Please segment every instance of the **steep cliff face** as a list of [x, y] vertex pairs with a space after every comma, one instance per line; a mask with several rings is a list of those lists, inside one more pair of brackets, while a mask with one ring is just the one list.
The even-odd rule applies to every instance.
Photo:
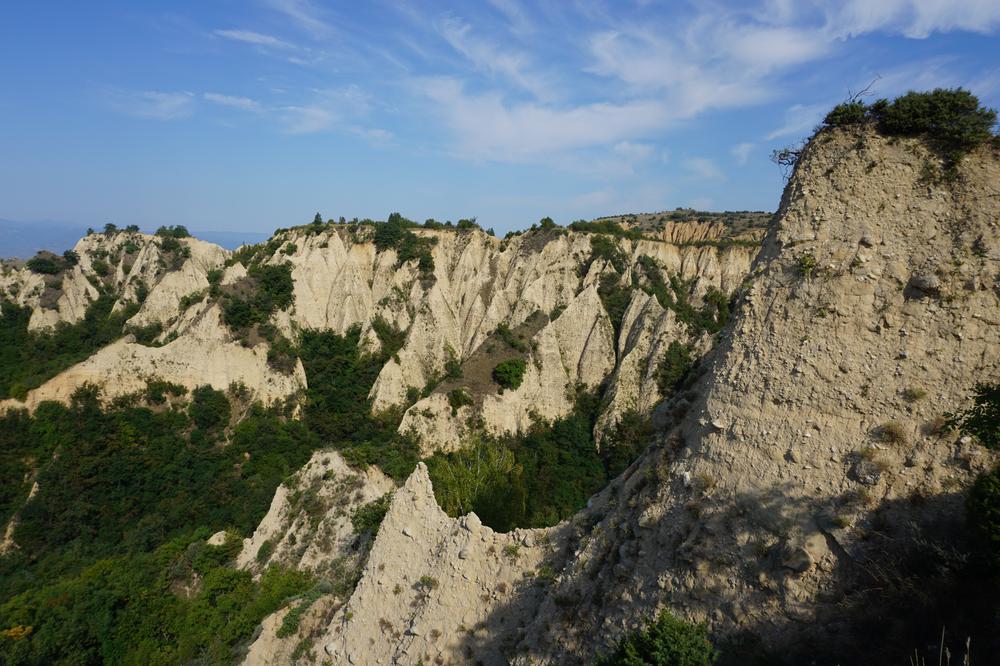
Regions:
[[[397, 492], [354, 594], [328, 626], [325, 651], [335, 662], [360, 663], [587, 663], [625, 632], [664, 608], [705, 623], [722, 639], [749, 630], [766, 645], [785, 646], [809, 621], [827, 638], [848, 630], [838, 609], [868, 603], [873, 571], [885, 567], [887, 554], [934, 546], [944, 533], [925, 528], [961, 521], [962, 491], [992, 457], [940, 428], [940, 415], [963, 405], [975, 380], [1000, 378], [1000, 206], [995, 187], [1000, 180], [1000, 158], [985, 149], [967, 159], [959, 183], [930, 185], [921, 179], [927, 151], [918, 141], [889, 141], [876, 135], [824, 132], [805, 149], [722, 343], [709, 354], [695, 387], [656, 407], [659, 441], [573, 519], [548, 530], [500, 535], [482, 527], [474, 515], [451, 520], [438, 509], [422, 466]], [[611, 402], [641, 403], [650, 396], [642, 358], [671, 338], [677, 321], [651, 298], [634, 298], [624, 316]], [[513, 552], [520, 558], [508, 562], [496, 553]]]
[[[960, 183], [933, 186], [921, 180], [924, 160], [933, 159], [919, 142], [825, 132], [804, 151], [734, 322], [714, 354], [686, 416], [670, 426], [671, 403], [662, 405], [663, 439], [593, 504], [590, 514], [598, 520], [586, 544], [569, 560], [549, 598], [539, 607], [517, 651], [524, 663], [563, 663], [584, 659], [661, 606], [707, 623], [723, 634], [747, 628], [778, 644], [799, 622], [820, 619], [827, 637], [844, 630], [837, 604], [865, 601], [871, 566], [885, 565], [886, 550], [913, 548], [947, 537], [919, 526], [961, 522], [963, 488], [989, 464], [989, 456], [938, 428], [940, 415], [963, 405], [974, 382], [1000, 376], [1000, 213], [995, 186], [1000, 180], [1000, 159], [986, 148], [965, 160]], [[558, 601], [567, 596], [579, 600], [567, 610]]]
[[[65, 400], [85, 381], [104, 385], [106, 399], [141, 389], [148, 379], [160, 378], [190, 387], [208, 384], [220, 389], [239, 381], [265, 402], [289, 398], [306, 387], [301, 366], [284, 373], [268, 365], [266, 342], [236, 335], [222, 322], [222, 302], [211, 296], [210, 273], [218, 287], [237, 291], [249, 280], [245, 263], [289, 264], [294, 287], [292, 307], [273, 316], [279, 330], [292, 339], [302, 329], [330, 329], [338, 333], [360, 326], [364, 347], [373, 351], [382, 345], [375, 323], [395, 331], [402, 343], [381, 370], [369, 394], [374, 412], [405, 408], [399, 431], [415, 435], [425, 453], [457, 447], [473, 422], [498, 435], [522, 432], [538, 421], [558, 419], [572, 411], [575, 391], [595, 388], [610, 378], [609, 401], [599, 427], [612, 427], [625, 411], [648, 412], [661, 396], [654, 375], [669, 340], [687, 338], [687, 328], [654, 308], [637, 306], [651, 301], [641, 289], [640, 263], [652, 257], [661, 276], [681, 279], [695, 304], [712, 288], [731, 293], [745, 276], [756, 249], [753, 234], [731, 238], [724, 223], [683, 222], [647, 231], [644, 240], [612, 239], [619, 260], [595, 255], [591, 234], [552, 229], [499, 240], [480, 231], [412, 230], [432, 244], [433, 273], [422, 274], [415, 260], [400, 263], [396, 249], [376, 249], [371, 227], [328, 226], [284, 230], [253, 254], [232, 254], [214, 245], [191, 238], [171, 240], [137, 233], [91, 234], [77, 244], [80, 263], [60, 276], [59, 289], [45, 285], [55, 280], [21, 268], [4, 272], [1, 285], [18, 303], [32, 307], [31, 328], [78, 321], [102, 291], [117, 298], [113, 309], [137, 308], [127, 326], [156, 331], [155, 347], [123, 339], [30, 392], [25, 405], [33, 407], [43, 400]], [[598, 289], [603, 278], [616, 273], [634, 299], [621, 333], [617, 335]], [[490, 377], [493, 364], [510, 356], [523, 356], [528, 367], [522, 386], [502, 393]], [[500, 326], [529, 331], [515, 351], [497, 337]], [[471, 392], [473, 403], [453, 411], [445, 393], [456, 388]], [[463, 366], [463, 375], [433, 388], [455, 364]]]

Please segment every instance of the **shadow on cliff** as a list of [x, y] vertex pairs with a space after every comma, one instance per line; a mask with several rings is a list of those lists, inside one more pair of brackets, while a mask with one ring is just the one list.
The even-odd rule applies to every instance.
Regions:
[[971, 640], [971, 664], [1000, 664], [1000, 581], [983, 564], [974, 552], [964, 522], [964, 493], [947, 493], [929, 497], [919, 496], [887, 501], [857, 520], [859, 539], [838, 552], [838, 565], [834, 572], [835, 585], [814, 619], [806, 622], [791, 622], [765, 645], [753, 625], [721, 642], [721, 665], [788, 665], [909, 664], [916, 655], [918, 663], [937, 664], [944, 630], [944, 645], [957, 665], [966, 653], [966, 640]]
[[[937, 664], [943, 627], [945, 631], [944, 645], [959, 664], [971, 638], [971, 664], [1000, 664], [1000, 580], [986, 569], [972, 551], [964, 520], [964, 493], [953, 493], [889, 500], [855, 518], [851, 530], [839, 527], [832, 511], [858, 501], [855, 495], [832, 498], [823, 509], [790, 503], [779, 489], [763, 495], [750, 493], [731, 498], [710, 514], [717, 528], [746, 523], [750, 511], [764, 543], [796, 522], [824, 513], [821, 528], [834, 555], [833, 583], [816, 602], [807, 602], [807, 619], [793, 619], [788, 594], [782, 604], [784, 617], [744, 618], [739, 631], [714, 637], [721, 652], [720, 666], [793, 665], [908, 664], [915, 654], [928, 664]], [[689, 517], [691, 528], [682, 540], [676, 538], [657, 553], [651, 580], [633, 578], [630, 558], [638, 547], [631, 537], [610, 540], [608, 548], [592, 557], [600, 563], [579, 574], [590, 578], [581, 586], [580, 579], [546, 589], [550, 581], [541, 580], [519, 589], [504, 606], [496, 609], [486, 623], [495, 626], [501, 618], [529, 618], [555, 630], [543, 639], [550, 646], [576, 644], [582, 653], [557, 655], [554, 664], [592, 664], [592, 650], [609, 648], [619, 637], [587, 634], [600, 631], [603, 604], [619, 604], [617, 591], [626, 588], [648, 601], [647, 616], [630, 618], [637, 625], [653, 617], [656, 603], [670, 604], [670, 593], [652, 591], [657, 573], [683, 572], [699, 559], [712, 556], [706, 538], [704, 547], [693, 546], [692, 534], [711, 533], [713, 528], [704, 522], [704, 515]], [[483, 664], [508, 664], [524, 632], [509, 629], [498, 636], [469, 633], [467, 655], [479, 655]], [[774, 593], [782, 596], [786, 578], [794, 585], [796, 573], [782, 567], [781, 547], [773, 546], [739, 564], [748, 580], [766, 570], [777, 584]], [[695, 603], [691, 607], [711, 618], [717, 609]], [[557, 554], [558, 562], [570, 561], [569, 551]], [[670, 513], [663, 521], [682, 519], [678, 513]], [[690, 514], [690, 502], [679, 510]], [[571, 590], [587, 589], [583, 596]], [[624, 532], [636, 534], [634, 526]]]

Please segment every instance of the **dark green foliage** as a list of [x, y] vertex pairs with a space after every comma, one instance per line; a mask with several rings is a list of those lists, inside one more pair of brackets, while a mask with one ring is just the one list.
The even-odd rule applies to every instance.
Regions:
[[826, 125], [840, 127], [851, 125], [861, 124], [868, 120], [868, 110], [866, 104], [860, 101], [850, 101], [836, 105], [826, 116], [823, 121]]
[[145, 393], [145, 398], [148, 403], [156, 405], [164, 404], [168, 395], [179, 397], [187, 394], [187, 390], [184, 386], [159, 379], [147, 380], [147, 387]]
[[628, 263], [628, 257], [620, 247], [614, 238], [603, 234], [595, 234], [590, 237], [591, 253], [589, 260], [585, 263], [581, 270], [584, 274], [589, 270], [592, 263], [599, 259], [603, 260], [609, 263], [617, 273], [624, 274]]
[[583, 394], [578, 399], [573, 413], [550, 424], [538, 423], [522, 436], [500, 440], [478, 435], [464, 449], [446, 454], [437, 453], [427, 462], [438, 501], [450, 515], [457, 516], [474, 510], [487, 526], [505, 532], [520, 527], [541, 527], [553, 525], [581, 509], [590, 497], [607, 483], [608, 476], [593, 440], [593, 429], [599, 404], [595, 395]]
[[646, 282], [638, 284], [645, 292], [656, 297], [661, 306], [675, 312], [677, 319], [687, 325], [689, 334], [693, 336], [699, 336], [704, 332], [715, 333], [721, 330], [729, 320], [730, 298], [714, 287], [708, 289], [701, 310], [697, 309], [690, 301], [694, 280], [684, 280], [678, 275], [670, 275], [668, 280], [664, 281], [663, 272], [658, 263], [651, 257], [644, 255], [638, 259], [638, 266]]
[[79, 262], [79, 254], [73, 250], [66, 250], [62, 256], [64, 262], [67, 267], [71, 267], [77, 265]]
[[671, 395], [680, 385], [693, 365], [695, 359], [689, 346], [675, 340], [670, 343], [664, 356], [661, 360], [658, 368], [657, 377], [659, 390], [664, 395]]
[[870, 105], [855, 100], [837, 106], [826, 116], [825, 125], [833, 127], [852, 126], [867, 122], [873, 122], [880, 132], [888, 136], [923, 137], [936, 149], [944, 160], [946, 171], [952, 172], [964, 155], [993, 137], [993, 128], [997, 119], [996, 111], [981, 106], [978, 98], [963, 88], [947, 89], [939, 88], [928, 92], [910, 92], [892, 101], [881, 99]]
[[[53, 582], [34, 587], [0, 605], [0, 626], [32, 626], [32, 632], [22, 640], [0, 642], [0, 660], [8, 664], [101, 663], [167, 664], [188, 663], [231, 664], [241, 658], [235, 648], [249, 640], [262, 618], [280, 608], [287, 598], [311, 587], [308, 574], [272, 568], [256, 584], [250, 573], [221, 566], [207, 566], [211, 558], [195, 562], [189, 557], [197, 538], [204, 538], [204, 531], [192, 537], [179, 537], [152, 552], [105, 558]], [[173, 593], [170, 588], [172, 581], [185, 582], [196, 570], [201, 577], [200, 590], [189, 599]], [[224, 550], [202, 545], [197, 551]]]
[[618, 223], [611, 220], [601, 220], [589, 221], [579, 220], [570, 224], [569, 228], [575, 231], [604, 234], [636, 240], [645, 238], [641, 231], [632, 229], [626, 229]]
[[622, 414], [619, 420], [611, 430], [605, 433], [601, 445], [601, 457], [609, 479], [615, 477], [627, 468], [642, 452], [647, 446], [652, 438], [654, 433], [650, 417], [635, 410], [628, 410]]
[[214, 286], [220, 284], [224, 273], [223, 269], [211, 269], [206, 273], [206, 278], [210, 285]]
[[696, 625], [677, 619], [666, 611], [662, 611], [655, 620], [642, 629], [634, 632], [622, 639], [615, 651], [597, 661], [598, 666], [710, 666], [715, 663], [718, 654], [708, 639], [707, 629], [702, 625]]
[[977, 553], [995, 570], [1000, 572], [1000, 465], [991, 471], [980, 475], [972, 487], [967, 498], [967, 522], [978, 546]]
[[122, 335], [124, 322], [136, 313], [138, 306], [132, 305], [112, 313], [115, 297], [109, 294], [103, 294], [87, 308], [84, 318], [75, 324], [60, 324], [53, 331], [41, 333], [27, 331], [32, 309], [20, 307], [6, 300], [0, 303], [0, 399], [9, 397], [11, 388], [18, 384], [28, 389], [33, 389], [66, 368], [85, 359], [97, 350], [113, 341]]
[[447, 397], [453, 416], [456, 415], [459, 409], [464, 406], [469, 406], [474, 404], [474, 400], [468, 390], [463, 387], [458, 387], [448, 392]]
[[480, 228], [477, 222], [475, 217], [471, 218], [465, 219], [459, 219], [456, 225], [456, 229], [465, 231]]
[[543, 217], [539, 222], [539, 228], [543, 230], [549, 230], [557, 228], [558, 226], [551, 217]]
[[138, 233], [140, 230], [139, 226], [135, 224], [131, 224], [126, 226], [124, 230], [127, 232], [132, 233]]
[[506, 323], [501, 323], [497, 328], [495, 332], [498, 337], [506, 344], [513, 349], [522, 353], [527, 353], [529, 348], [528, 343], [524, 340], [522, 335], [516, 335], [509, 327]]
[[380, 315], [374, 318], [371, 323], [372, 327], [382, 344], [382, 355], [386, 357], [390, 357], [396, 354], [402, 347], [405, 342], [406, 332], [397, 329]]
[[359, 352], [360, 328], [355, 325], [343, 337], [328, 331], [304, 331], [298, 350], [308, 379], [307, 400], [304, 411], [305, 423], [322, 441], [338, 448], [351, 464], [375, 464], [392, 477], [402, 480], [411, 472], [418, 459], [418, 447], [411, 441], [395, 431], [402, 414], [390, 413], [383, 416], [372, 416], [368, 394], [387, 357], [363, 355]]
[[105, 235], [111, 235], [116, 234], [118, 230], [117, 226], [113, 223], [106, 223], [103, 230]]
[[615, 340], [619, 337], [624, 314], [631, 299], [631, 292], [623, 285], [619, 275], [610, 273], [603, 273], [600, 278], [598, 286], [598, 294], [613, 327]]
[[526, 368], [526, 362], [522, 359], [509, 359], [499, 363], [493, 370], [492, 375], [495, 382], [505, 389], [516, 389], [521, 385]]
[[157, 337], [163, 332], [163, 325], [159, 322], [153, 322], [144, 326], [129, 326], [127, 332], [134, 336], [136, 343], [148, 346], [153, 346]]
[[351, 521], [355, 533], [361, 535], [366, 533], [374, 535], [377, 531], [389, 507], [392, 497], [392, 493], [388, 493], [377, 499], [358, 508], [351, 516]]
[[231, 413], [230, 404], [224, 392], [213, 389], [210, 385], [204, 385], [194, 389], [191, 395], [192, 399], [188, 409], [188, 415], [197, 427], [206, 430], [225, 426], [229, 421]]
[[292, 304], [294, 297], [294, 283], [291, 273], [291, 265], [287, 263], [280, 264], [253, 264], [248, 271], [248, 275], [253, 281], [253, 293], [246, 299], [236, 296], [228, 296], [223, 308], [223, 317], [227, 325], [236, 330], [244, 330], [254, 325], [267, 323], [274, 311], [287, 308]]
[[175, 226], [161, 226], [156, 230], [155, 235], [164, 238], [179, 239], [191, 236], [185, 226], [181, 225], [177, 225]]
[[434, 270], [434, 263], [431, 254], [431, 249], [436, 239], [420, 237], [408, 229], [418, 226], [415, 222], [402, 217], [399, 213], [391, 213], [387, 222], [383, 223], [373, 223], [375, 227], [373, 242], [379, 251], [394, 249], [397, 254], [397, 267], [411, 260], [418, 260], [418, 268], [424, 277], [430, 277]]
[[108, 263], [102, 259], [94, 259], [91, 264], [91, 266], [95, 274], [101, 277], [105, 277], [109, 275], [111, 271], [111, 269]]
[[985, 447], [993, 449], [1000, 448], [1000, 382], [991, 385], [983, 383], [977, 384], [974, 389], [973, 406], [957, 414], [948, 414], [948, 425], [952, 428], [957, 428], [964, 434], [972, 435]]
[[58, 274], [67, 268], [66, 262], [55, 255], [46, 252], [40, 253], [28, 260], [26, 264], [27, 268], [33, 272], [41, 274], [52, 275]]

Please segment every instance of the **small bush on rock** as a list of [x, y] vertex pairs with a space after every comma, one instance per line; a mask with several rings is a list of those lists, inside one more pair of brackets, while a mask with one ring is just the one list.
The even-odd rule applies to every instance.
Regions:
[[622, 639], [615, 651], [597, 661], [599, 666], [707, 666], [716, 663], [717, 653], [707, 637], [707, 629], [702, 625], [695, 625], [678, 619], [663, 610], [654, 622]]
[[525, 360], [520, 359], [508, 359], [498, 364], [494, 369], [492, 375], [494, 380], [504, 389], [516, 389], [522, 384], [526, 366]]

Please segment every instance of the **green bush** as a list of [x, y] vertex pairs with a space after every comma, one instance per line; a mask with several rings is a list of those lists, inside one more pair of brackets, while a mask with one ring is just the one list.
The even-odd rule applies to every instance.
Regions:
[[66, 268], [65, 263], [55, 256], [47, 253], [40, 253], [28, 261], [26, 265], [28, 269], [35, 273], [52, 275], [60, 273]]
[[152, 379], [147, 381], [147, 386], [145, 392], [145, 398], [148, 403], [157, 405], [162, 404], [166, 401], [167, 395], [178, 397], [186, 394], [187, 390], [184, 386], [166, 381], [161, 379]]
[[226, 425], [230, 419], [231, 411], [230, 403], [224, 392], [216, 390], [207, 384], [193, 390], [191, 403], [188, 409], [188, 413], [193, 422], [201, 429], [207, 430]]
[[675, 340], [670, 343], [658, 367], [657, 379], [659, 389], [663, 395], [670, 395], [679, 387], [694, 363], [694, 358], [691, 347]]
[[977, 552], [994, 568], [1000, 569], [1000, 466], [996, 466], [990, 471], [979, 476], [972, 487], [967, 498], [967, 522], [978, 546]]
[[823, 123], [829, 126], [840, 127], [860, 124], [868, 121], [868, 107], [864, 102], [858, 101], [851, 101], [839, 104], [832, 109], [826, 116]]
[[900, 136], [925, 136], [939, 143], [948, 151], [962, 153], [969, 151], [990, 138], [997, 118], [996, 111], [982, 107], [977, 97], [962, 88], [939, 89], [928, 92], [909, 92], [883, 107], [877, 118], [880, 130], [889, 135]]
[[451, 406], [452, 416], [456, 415], [459, 409], [464, 406], [470, 406], [474, 404], [474, 400], [468, 390], [463, 387], [459, 387], [454, 389], [447, 394], [449, 405]]
[[947, 425], [951, 428], [957, 428], [964, 434], [973, 436], [984, 446], [991, 449], [1000, 448], [1000, 382], [991, 385], [983, 383], [977, 384], [974, 390], [973, 407], [958, 413], [947, 415]]
[[642, 629], [636, 631], [622, 639], [615, 651], [597, 661], [599, 666], [710, 666], [716, 662], [717, 652], [707, 638], [707, 629], [702, 625], [696, 625], [677, 619], [664, 610], [655, 620]]
[[391, 502], [392, 497], [392, 493], [388, 493], [379, 498], [358, 508], [351, 516], [352, 525], [355, 533], [360, 535], [367, 533], [372, 534], [376, 533], [387, 512]]
[[161, 226], [156, 230], [155, 235], [165, 238], [178, 239], [189, 237], [190, 235], [185, 226], [181, 225], [174, 226]]
[[521, 359], [509, 359], [499, 363], [493, 370], [492, 375], [495, 382], [505, 389], [517, 389], [522, 383], [526, 367], [525, 361]]
[[824, 123], [831, 127], [852, 126], [868, 122], [874, 123], [880, 132], [887, 136], [922, 137], [928, 140], [944, 159], [947, 170], [952, 171], [962, 156], [991, 138], [997, 118], [997, 111], [981, 106], [978, 98], [970, 92], [961, 88], [949, 89], [939, 88], [928, 92], [910, 92], [891, 101], [882, 98], [869, 106], [857, 100], [838, 105], [826, 116]]

